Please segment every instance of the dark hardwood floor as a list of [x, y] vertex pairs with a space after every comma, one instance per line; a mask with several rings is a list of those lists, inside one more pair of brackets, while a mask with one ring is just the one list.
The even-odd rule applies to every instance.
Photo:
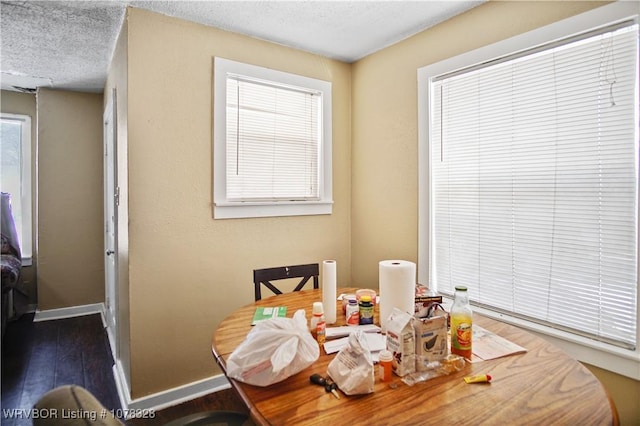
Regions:
[[2, 378], [1, 382], [2, 424], [8, 426], [33, 424], [30, 418], [9, 418], [12, 414], [24, 417], [42, 395], [49, 390], [67, 384], [76, 384], [85, 388], [95, 395], [107, 409], [121, 408], [119, 401], [111, 367], [113, 363], [106, 335], [99, 315], [90, 315], [73, 318], [33, 323], [33, 314], [26, 314], [16, 321], [9, 323], [2, 341]]
[[[1, 392], [1, 409], [0, 424], [8, 426], [32, 425], [32, 420], [25, 415], [45, 392], [61, 385], [74, 384], [84, 387], [95, 396], [107, 409], [114, 410], [120, 406], [112, 370], [113, 361], [106, 334], [99, 314], [33, 323], [33, 314], [28, 314], [15, 321], [9, 323], [2, 341]], [[201, 411], [224, 410], [247, 412], [246, 408], [230, 389], [213, 393], [178, 405], [154, 412], [154, 418], [127, 420], [129, 426], [161, 425], [171, 420]], [[20, 413], [24, 413], [21, 418], [15, 418]]]

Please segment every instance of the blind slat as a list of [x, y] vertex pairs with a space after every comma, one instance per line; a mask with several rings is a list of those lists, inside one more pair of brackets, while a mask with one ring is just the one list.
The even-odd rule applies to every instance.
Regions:
[[319, 176], [318, 169], [320, 142], [320, 99], [316, 92], [274, 84], [268, 82], [229, 76], [227, 80], [227, 199], [244, 201], [292, 199], [307, 200], [319, 199]]
[[432, 250], [431, 284], [440, 292], [452, 294], [455, 285], [466, 285], [474, 302], [626, 347], [636, 347], [638, 150], [636, 136], [638, 26], [634, 24], [529, 55], [434, 79], [430, 89], [432, 96], [431, 174]]

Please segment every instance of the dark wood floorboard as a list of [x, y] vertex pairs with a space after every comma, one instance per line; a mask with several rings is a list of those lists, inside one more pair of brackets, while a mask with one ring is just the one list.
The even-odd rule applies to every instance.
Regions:
[[[106, 408], [113, 410], [120, 408], [119, 400], [112, 371], [113, 363], [106, 334], [99, 314], [56, 320], [33, 323], [33, 314], [28, 314], [15, 321], [8, 324], [2, 343], [2, 375], [1, 396], [2, 410], [1, 424], [9, 426], [32, 425], [32, 420], [25, 415], [44, 393], [56, 387], [69, 384], [75, 384], [83, 387], [96, 396]], [[10, 418], [10, 412], [21, 414], [23, 418]]]
[[[2, 343], [1, 388], [1, 409], [0, 424], [8, 426], [32, 426], [32, 420], [28, 418], [9, 418], [8, 413], [23, 409], [28, 411], [44, 393], [56, 387], [68, 384], [75, 384], [86, 388], [109, 410], [121, 408], [112, 371], [113, 362], [107, 336], [99, 314], [33, 323], [33, 314], [28, 314], [8, 324]], [[233, 390], [227, 389], [154, 412], [154, 418], [129, 419], [126, 423], [131, 426], [155, 426], [196, 412], [218, 410], [249, 412]]]

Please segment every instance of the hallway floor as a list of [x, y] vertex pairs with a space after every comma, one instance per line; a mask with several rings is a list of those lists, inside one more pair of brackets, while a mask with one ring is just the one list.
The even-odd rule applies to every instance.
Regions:
[[121, 408], [112, 371], [113, 362], [108, 342], [101, 319], [98, 314], [79, 317], [33, 323], [33, 314], [25, 314], [19, 319], [8, 324], [2, 343], [1, 394], [2, 414], [1, 423], [8, 426], [31, 425], [30, 410], [39, 398], [46, 392], [56, 387], [68, 384], [76, 384], [85, 388], [95, 395], [108, 409]]
[[[8, 324], [2, 343], [1, 390], [1, 412], [0, 423], [4, 426], [31, 426], [30, 410], [39, 398], [50, 389], [66, 384], [74, 384], [87, 388], [109, 411], [121, 408], [112, 371], [113, 361], [106, 333], [99, 314], [33, 323], [33, 314], [27, 314]], [[153, 419], [130, 419], [126, 423], [131, 426], [161, 425], [171, 420], [196, 412], [212, 410], [227, 410], [247, 412], [246, 408], [231, 389], [220, 391], [155, 412]]]

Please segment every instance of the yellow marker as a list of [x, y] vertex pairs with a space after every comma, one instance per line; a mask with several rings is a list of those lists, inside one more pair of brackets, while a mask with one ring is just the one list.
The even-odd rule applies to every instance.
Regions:
[[490, 382], [492, 378], [491, 376], [487, 374], [488, 375], [480, 375], [468, 376], [463, 379], [467, 383], [485, 383]]

